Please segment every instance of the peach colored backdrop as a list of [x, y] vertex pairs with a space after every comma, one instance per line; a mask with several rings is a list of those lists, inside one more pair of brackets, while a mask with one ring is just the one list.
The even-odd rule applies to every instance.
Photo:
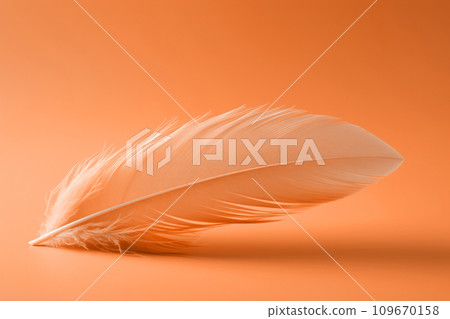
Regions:
[[[313, 113], [333, 115], [363, 127], [390, 144], [404, 156], [405, 162], [394, 174], [354, 196], [307, 211], [295, 217], [377, 300], [449, 299], [450, 274], [449, 197], [449, 122], [450, 33], [449, 6], [447, 1], [380, 0], [276, 105], [296, 105]], [[72, 0], [4, 1], [0, 2], [0, 140], [1, 146], [0, 211], [0, 300], [75, 300], [115, 258], [117, 254], [28, 246], [26, 241], [35, 238], [43, 217], [45, 196], [75, 163], [101, 149], [104, 144], [122, 146], [129, 137], [145, 127], [154, 128], [163, 120], [177, 118], [183, 123], [190, 118], [96, 25]], [[274, 101], [369, 5], [372, 1], [108, 1], [80, 0], [81, 4], [195, 117], [207, 113], [218, 114], [242, 104], [257, 106]], [[280, 223], [221, 228], [203, 235], [205, 245], [186, 256], [124, 256], [83, 298], [89, 300], [318, 300], [367, 300], [368, 296], [288, 218]]]

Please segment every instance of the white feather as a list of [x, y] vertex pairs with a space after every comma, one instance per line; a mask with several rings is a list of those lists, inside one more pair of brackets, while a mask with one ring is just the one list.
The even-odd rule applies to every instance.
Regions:
[[[292, 109], [274, 109], [264, 113], [256, 124], [251, 125], [262, 113], [262, 109], [239, 108], [224, 114], [201, 121], [199, 125], [191, 122], [170, 133], [170, 126], [158, 131], [171, 137], [172, 161], [152, 176], [147, 175], [125, 165], [126, 159], [124, 147], [116, 152], [104, 151], [77, 165], [69, 173], [51, 194], [47, 210], [47, 218], [42, 228], [40, 237], [29, 243], [33, 245], [72, 246], [113, 251], [124, 251], [137, 239], [130, 250], [146, 252], [177, 252], [193, 242], [193, 235], [200, 231], [219, 226], [242, 223], [257, 223], [277, 220], [285, 214], [252, 179], [256, 180], [290, 213], [299, 212], [308, 207], [345, 197], [390, 174], [400, 165], [403, 159], [395, 150], [367, 131], [329, 116], [315, 115]], [[313, 161], [305, 162], [301, 165], [294, 165], [301, 145], [290, 146], [286, 165], [280, 164], [280, 154], [267, 140], [258, 152], [268, 165], [260, 165], [253, 159], [247, 166], [241, 163], [249, 152], [239, 140], [246, 137], [254, 145], [258, 139], [292, 138], [301, 142], [309, 138], [314, 140], [325, 162], [324, 167]], [[229, 165], [227, 159], [229, 151], [225, 148], [224, 161], [207, 161], [203, 158], [200, 166], [192, 166], [192, 140], [197, 138], [236, 140], [238, 159], [236, 165]], [[183, 195], [175, 205], [169, 207], [197, 179], [197, 183]], [[158, 144], [149, 144], [148, 149], [158, 154]], [[206, 147], [201, 153], [214, 153], [214, 147]], [[148, 230], [144, 231], [170, 207], [170, 209]]]

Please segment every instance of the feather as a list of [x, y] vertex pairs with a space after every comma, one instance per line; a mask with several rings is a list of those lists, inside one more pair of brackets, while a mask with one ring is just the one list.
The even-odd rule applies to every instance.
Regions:
[[[122, 252], [132, 245], [130, 251], [156, 253], [178, 252], [194, 243], [200, 231], [231, 224], [268, 222], [278, 220], [286, 215], [255, 182], [256, 180], [289, 213], [300, 212], [309, 207], [345, 197], [388, 175], [400, 166], [403, 159], [393, 148], [363, 129], [330, 116], [314, 115], [299, 110], [280, 108], [263, 113], [261, 108], [248, 109], [242, 107], [208, 119], [199, 119], [199, 125], [190, 122], [174, 130], [172, 125], [163, 126], [158, 132], [171, 137], [172, 160], [151, 176], [127, 164], [128, 155], [125, 147], [117, 151], [105, 150], [76, 165], [51, 193], [47, 204], [46, 217], [38, 238], [30, 242], [30, 245], [69, 246]], [[145, 145], [141, 155], [133, 154], [133, 162], [144, 153], [162, 158], [164, 149], [157, 140]], [[208, 145], [200, 147], [200, 165], [193, 165], [193, 140], [198, 140], [219, 143], [214, 146]], [[317, 149], [313, 157], [310, 149], [298, 160], [306, 140], [313, 141]], [[289, 139], [290, 144], [283, 159], [282, 150], [276, 139]], [[215, 155], [222, 142], [223, 156]], [[321, 156], [325, 165], [320, 165], [317, 155]], [[262, 114], [260, 120], [251, 125]]]

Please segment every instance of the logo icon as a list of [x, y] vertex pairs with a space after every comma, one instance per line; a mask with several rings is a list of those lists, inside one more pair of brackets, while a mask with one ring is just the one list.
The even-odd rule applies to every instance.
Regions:
[[[146, 174], [153, 176], [154, 174], [154, 152], [168, 142], [172, 137], [164, 135], [157, 131], [152, 132], [150, 129], [146, 128], [126, 141], [126, 166], [132, 168], [135, 162], [137, 171], [144, 172], [144, 166]], [[171, 161], [171, 147], [169, 144], [165, 149], [165, 157], [156, 164], [157, 169], [161, 168]]]

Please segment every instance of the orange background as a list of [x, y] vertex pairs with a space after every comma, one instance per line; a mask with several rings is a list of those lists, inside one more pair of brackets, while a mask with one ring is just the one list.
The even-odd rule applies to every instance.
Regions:
[[[380, 0], [277, 104], [305, 109], [312, 113], [336, 116], [363, 127], [391, 145], [404, 156], [405, 162], [394, 174], [354, 196], [309, 210], [295, 217], [376, 300], [448, 300], [450, 295], [449, 174], [449, 117], [450, 35], [449, 4], [445, 1]], [[117, 258], [118, 254], [28, 246], [27, 241], [35, 238], [44, 216], [45, 197], [75, 163], [100, 150], [104, 144], [120, 146], [140, 129], [157, 127], [163, 120], [179, 118], [181, 124], [190, 118], [91, 20], [72, 0], [12, 1], [1, 0], [0, 5], [0, 97], [1, 189], [0, 238], [2, 245], [0, 257], [0, 300], [74, 300]], [[82, 1], [80, 3], [195, 117], [207, 113], [218, 114], [243, 104], [257, 106], [272, 102], [370, 5], [371, 1]], [[276, 223], [225, 227], [203, 234], [204, 246], [185, 256], [124, 256], [82, 299], [91, 300], [367, 300], [368, 296], [290, 220]]]

